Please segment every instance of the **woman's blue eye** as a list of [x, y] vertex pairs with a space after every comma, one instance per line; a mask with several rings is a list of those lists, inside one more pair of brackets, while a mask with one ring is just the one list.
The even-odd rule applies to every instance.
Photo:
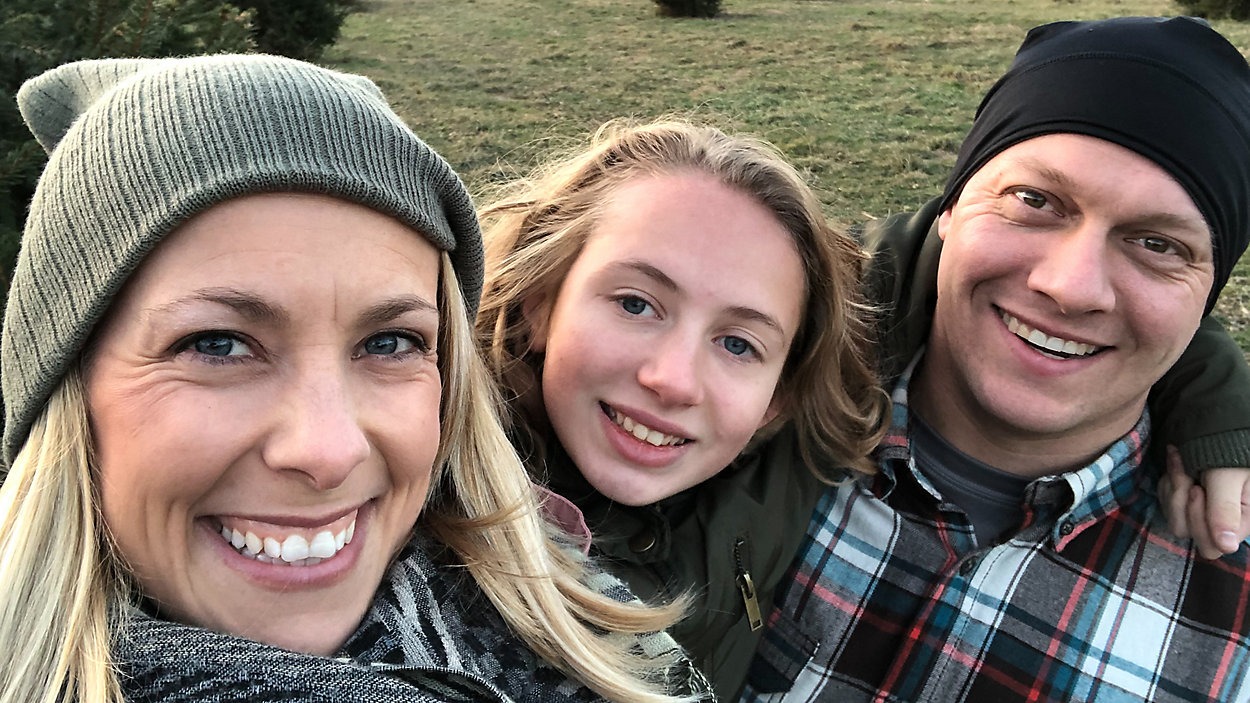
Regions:
[[236, 338], [225, 334], [208, 334], [194, 340], [192, 346], [196, 352], [207, 356], [224, 357], [247, 353], [247, 347]]
[[623, 309], [628, 313], [635, 315], [640, 315], [644, 313], [650, 305], [644, 300], [634, 296], [627, 296], [622, 299], [620, 303]]
[[364, 353], [372, 355], [393, 355], [412, 350], [416, 345], [412, 339], [397, 333], [381, 333], [370, 337], [363, 343]]
[[747, 354], [753, 351], [752, 346], [745, 340], [739, 337], [729, 336], [722, 339], [722, 346], [730, 353], [736, 356]]

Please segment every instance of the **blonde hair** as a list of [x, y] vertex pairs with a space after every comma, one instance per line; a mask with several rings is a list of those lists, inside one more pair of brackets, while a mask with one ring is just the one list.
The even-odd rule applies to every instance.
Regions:
[[[559, 545], [555, 531], [543, 520], [525, 469], [499, 423], [497, 395], [477, 350], [450, 258], [443, 254], [439, 307], [441, 320], [439, 364], [444, 383], [440, 446], [429, 499], [417, 523], [455, 551], [512, 630], [542, 658], [610, 700], [667, 702], [685, 699], [667, 694], [680, 653], [643, 652], [637, 635], [665, 630], [677, 616], [676, 611], [617, 601], [589, 587], [585, 560]], [[67, 373], [31, 430], [0, 490], [0, 650], [10, 652], [11, 662], [0, 685], [0, 703], [53, 703], [61, 701], [123, 702], [109, 647], [134, 596], [109, 542], [92, 481], [90, 431], [80, 369]]]
[[454, 303], [441, 313], [446, 323], [440, 344], [440, 359], [450, 359], [444, 390], [443, 438], [440, 455], [443, 473], [436, 478], [420, 523], [462, 557], [472, 574], [510, 626], [534, 651], [608, 699], [626, 701], [676, 701], [666, 694], [668, 673], [676, 655], [656, 658], [637, 651], [634, 638], [620, 636], [667, 630], [680, 614], [679, 606], [660, 608], [619, 602], [586, 587], [586, 561], [556, 540], [556, 531], [543, 519], [530, 478], [502, 427], [497, 410], [502, 402], [480, 356], [448, 263], [443, 270], [443, 299]]
[[829, 226], [814, 194], [784, 157], [768, 142], [745, 136], [730, 136], [713, 127], [669, 118], [643, 125], [613, 120], [600, 128], [583, 151], [543, 167], [535, 175], [506, 187], [495, 203], [482, 208], [487, 264], [486, 281], [476, 326], [492, 373], [508, 397], [515, 440], [535, 471], [539, 472], [551, 434], [538, 387], [542, 358], [531, 350], [531, 330], [521, 307], [532, 299], [552, 304], [562, 281], [582, 249], [606, 203], [623, 183], [638, 177], [688, 171], [707, 174], [764, 205], [789, 232], [805, 268], [805, 311], [775, 391], [781, 413], [756, 436], [765, 438], [786, 421], [794, 422], [804, 463], [824, 481], [823, 467], [847, 467], [868, 473], [874, 470], [868, 456], [884, 432], [888, 399], [878, 384], [870, 357], [870, 309], [863, 300], [859, 279], [867, 256], [850, 236]]
[[122, 702], [121, 688], [110, 665], [111, 613], [127, 600], [125, 587], [111, 559], [89, 469], [91, 444], [81, 372], [75, 366], [65, 377], [34, 423], [0, 488], [0, 648], [8, 652], [9, 663], [0, 687], [0, 700], [4, 703], [53, 703], [60, 700]]

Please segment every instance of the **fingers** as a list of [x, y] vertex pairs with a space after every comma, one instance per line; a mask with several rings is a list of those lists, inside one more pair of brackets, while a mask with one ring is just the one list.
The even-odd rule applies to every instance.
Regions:
[[[1217, 550], [1221, 555], [1237, 551], [1241, 543], [1250, 533], [1250, 470], [1242, 468], [1220, 468], [1204, 471], [1201, 480], [1205, 489], [1206, 503], [1206, 514], [1203, 523], [1191, 523], [1190, 527], [1204, 523], [1206, 529], [1195, 531], [1207, 532], [1205, 540], [1212, 550]], [[1210, 558], [1204, 550], [1203, 555]]]
[[[1194, 485], [1192, 481], [1184, 472], [1179, 453], [1174, 447], [1169, 446], [1167, 452], [1167, 468], [1158, 485], [1158, 496], [1166, 517], [1169, 529], [1179, 538], [1191, 538], [1189, 517], [1191, 489]], [[1206, 523], [1199, 521], [1193, 525], [1202, 525]]]
[[1224, 553], [1213, 538], [1212, 532], [1207, 527], [1207, 517], [1211, 514], [1208, 510], [1209, 500], [1202, 486], [1191, 486], [1188, 497], [1187, 506], [1187, 516], [1188, 524], [1193, 527], [1191, 534], [1195, 547], [1202, 558], [1212, 560], [1220, 558]]

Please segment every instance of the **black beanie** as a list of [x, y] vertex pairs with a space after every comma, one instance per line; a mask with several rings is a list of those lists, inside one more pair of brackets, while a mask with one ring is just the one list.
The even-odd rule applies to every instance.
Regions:
[[1132, 150], [1161, 166], [1186, 190], [1212, 229], [1215, 277], [1206, 308], [1208, 314], [1250, 239], [1250, 67], [1240, 52], [1203, 20], [1185, 17], [1165, 18], [1130, 17], [1093, 21], [1051, 23], [1030, 30], [1007, 73], [997, 81], [984, 98], [944, 191], [941, 210], [952, 207], [967, 180], [993, 157], [1010, 146], [1047, 133], [1075, 133], [1100, 138]]

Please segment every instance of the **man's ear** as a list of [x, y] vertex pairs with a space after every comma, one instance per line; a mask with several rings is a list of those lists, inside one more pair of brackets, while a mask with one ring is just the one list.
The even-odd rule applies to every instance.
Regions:
[[952, 210], [949, 208], [942, 212], [938, 220], [938, 235], [941, 240], [945, 241], [946, 234], [950, 224]]
[[522, 314], [530, 327], [529, 349], [533, 352], [540, 353], [545, 352], [548, 325], [550, 314], [550, 306], [547, 301], [549, 296], [540, 293], [536, 293], [523, 300], [521, 307]]

